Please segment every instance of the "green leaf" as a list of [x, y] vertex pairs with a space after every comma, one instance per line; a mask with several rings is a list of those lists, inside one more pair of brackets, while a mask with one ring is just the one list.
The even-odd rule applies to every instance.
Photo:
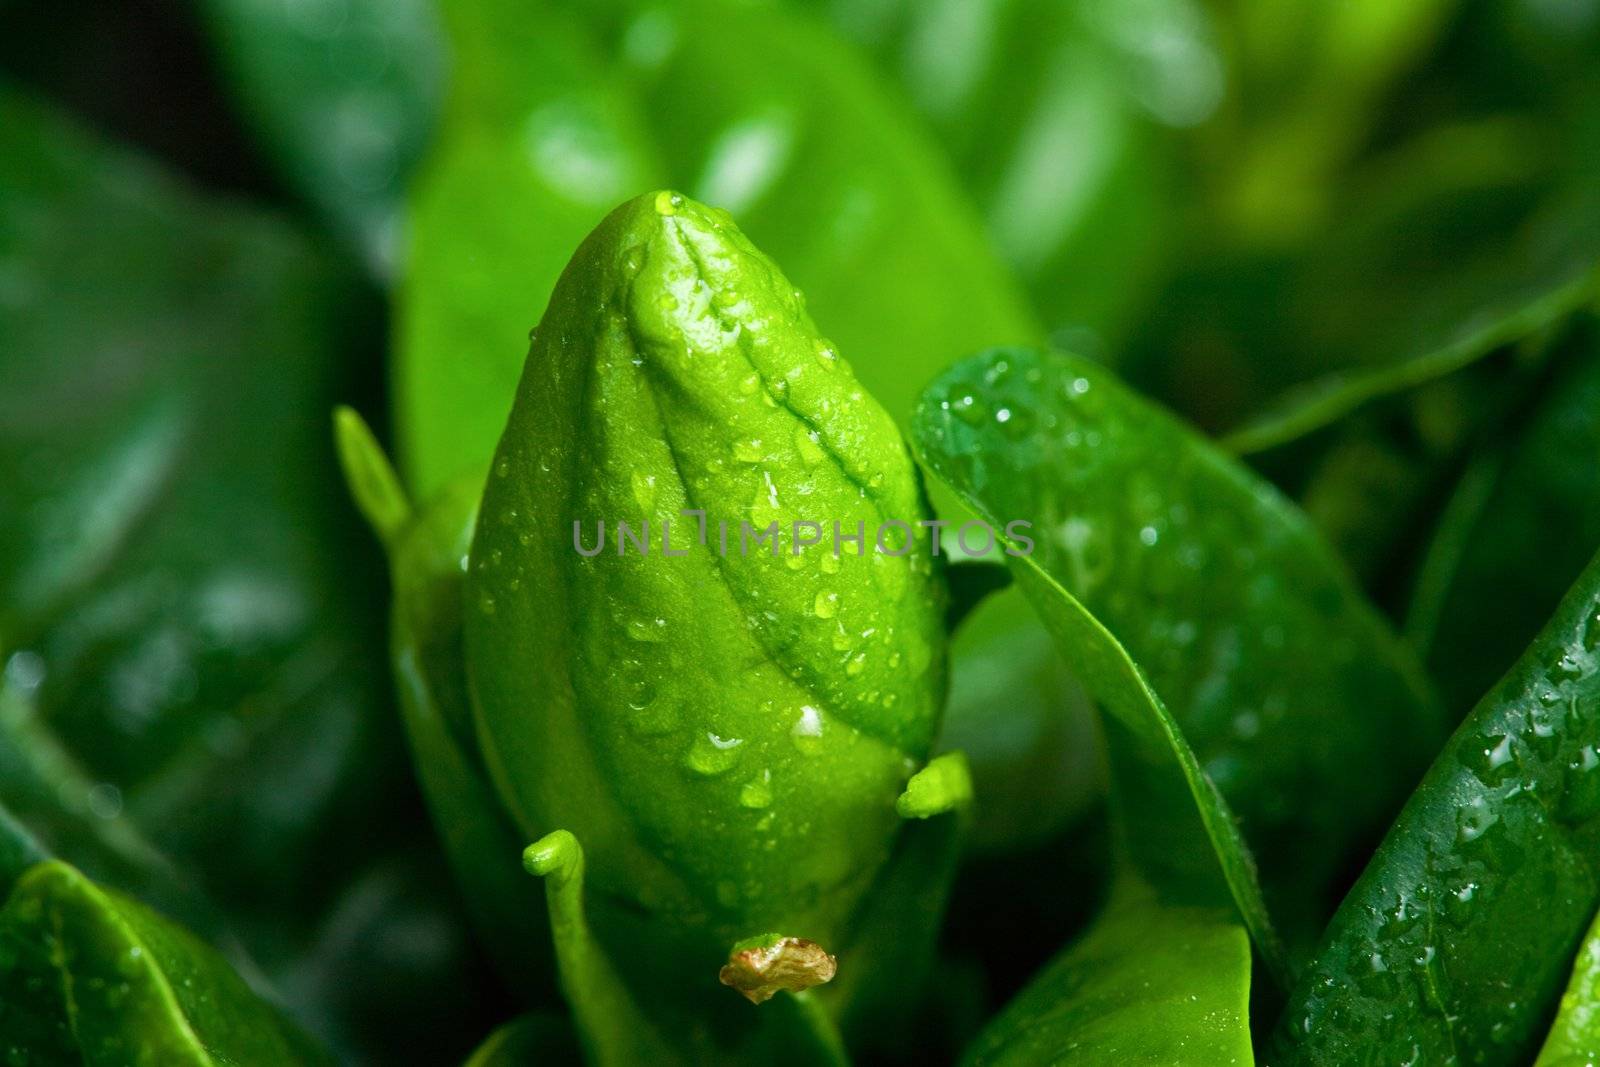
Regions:
[[272, 162], [301, 196], [313, 204], [347, 242], [356, 247], [376, 273], [387, 278], [396, 268], [397, 215], [402, 185], [422, 154], [441, 97], [446, 56], [436, 13], [430, 0], [351, 0], [337, 5], [262, 3], [257, 0], [199, 0], [197, 5], [239, 103]]
[[1114, 5], [1044, 0], [980, 0], [974, 4], [902, 0], [865, 4], [842, 0], [807, 0], [799, 5], [813, 9], [868, 50], [932, 129], [966, 191], [973, 197], [998, 251], [1028, 287], [1034, 305], [1052, 331], [1067, 331], [1114, 358], [1131, 315], [1153, 294], [1150, 280], [1162, 266], [1163, 238], [1175, 230], [1174, 185], [1179, 179], [1174, 129], [1206, 120], [1222, 99], [1223, 73], [1208, 12], [1190, 0]]
[[1560, 137], [1536, 121], [1516, 116], [1433, 125], [1368, 162], [1340, 185], [1325, 217], [1294, 243], [1262, 249], [1237, 247], [1227, 229], [1200, 243], [1190, 266], [1161, 297], [1127, 364], [1130, 378], [1205, 427], [1229, 433], [1230, 448], [1246, 453], [1281, 446], [1376, 400], [1455, 372], [1568, 313], [1581, 300], [1585, 275], [1592, 294], [1597, 253], [1593, 237], [1594, 210], [1561, 173]]
[[1045, 1063], [1164, 1067], [1247, 1067], [1254, 1063], [1249, 1029], [1250, 941], [1244, 929], [1227, 910], [1179, 906], [1164, 903], [1157, 892], [1131, 878], [1119, 883], [1102, 914], [1080, 940], [1057, 956], [992, 1020], [965, 1055], [962, 1063], [975, 1067], [1030, 1067]]
[[[1266, 484], [1168, 415], [1131, 393], [1102, 368], [1075, 357], [1004, 348], [962, 362], [931, 385], [919, 412], [914, 438], [925, 463], [972, 502], [996, 529], [1024, 521], [1007, 539], [1008, 563], [1058, 639], [1062, 652], [1106, 711], [1114, 773], [1161, 775], [1148, 785], [1166, 797], [1131, 843], [1153, 863], [1168, 853], [1199, 865], [1204, 834], [1176, 829], [1171, 813], [1202, 814], [1242, 903], [1250, 901], [1248, 868], [1211, 781], [1237, 813], [1280, 906], [1295, 903], [1318, 919], [1321, 893], [1361, 837], [1388, 816], [1437, 744], [1442, 724], [1414, 661], [1294, 508]], [[1258, 935], [1265, 924], [1247, 903], [1244, 916]], [[1148, 798], [1123, 786], [1124, 804], [1143, 805]]]
[[1440, 521], [1422, 571], [1405, 630], [1423, 653], [1450, 708], [1465, 710], [1511, 665], [1549, 616], [1600, 541], [1600, 331], [1591, 317], [1561, 345], [1553, 371], [1521, 427], [1476, 454]]
[[90, 777], [79, 763], [52, 738], [33, 705], [18, 687], [0, 678], [0, 843], [0, 898], [29, 865], [69, 854], [77, 865], [99, 881], [111, 883], [174, 916], [215, 942], [226, 937], [213, 905], [201, 898], [190, 875], [160, 853], [120, 807], [117, 790]]
[[438, 137], [407, 198], [408, 273], [398, 295], [395, 329], [396, 416], [402, 469], [414, 497], [425, 501], [460, 475], [486, 471], [511, 407], [533, 328], [574, 248], [617, 202], [661, 183], [653, 147], [631, 100], [609, 81], [597, 48], [574, 18], [547, 4], [494, 0], [442, 0], [456, 67]]
[[[1270, 965], [1286, 972], [1282, 950], [1257, 886], [1255, 867], [1226, 803], [1202, 769], [1181, 730], [1126, 647], [1064, 583], [1084, 577], [1077, 567], [1085, 558], [1060, 555], [1049, 546], [1036, 559], [1025, 529], [1030, 522], [1043, 538], [1059, 536], [1060, 517], [1040, 513], [1065, 473], [1034, 466], [1062, 453], [1050, 446], [1018, 449], [1033, 425], [1049, 430], [1051, 416], [1065, 433], [1070, 399], [1090, 392], [1089, 374], [1117, 418], [1117, 405], [1134, 405], [1100, 368], [1015, 349], [997, 350], [959, 364], [929, 387], [914, 423], [914, 441], [924, 463], [962, 497], [1000, 535], [1008, 565], [1077, 675], [1103, 708], [1119, 827], [1137, 871], [1162, 891], [1191, 903], [1213, 907], [1236, 907]], [[1013, 372], [1033, 399], [1012, 395]], [[1000, 440], [977, 442], [991, 426], [999, 427]], [[1159, 417], [1151, 411], [1140, 427], [1147, 432]], [[1107, 434], [1109, 422], [1095, 422], [1093, 433]], [[1052, 407], [1039, 411], [1032, 405], [1041, 397]]]
[[[358, 368], [353, 357], [376, 316], [355, 278], [284, 221], [198, 194], [159, 169], [17, 93], [0, 92], [0, 238], [10, 265], [0, 326], [0, 657], [12, 694], [0, 733], [0, 799], [50, 852], [181, 919], [210, 940], [215, 931], [168, 890], [191, 889], [216, 903], [255, 959], [275, 977], [326, 964], [356, 949], [323, 931], [323, 918], [379, 858], [430, 841], [391, 713], [383, 653], [382, 574], [341, 488], [326, 415]], [[407, 959], [412, 972], [458, 984], [460, 925], [449, 897], [425, 884], [431, 937]], [[392, 993], [376, 1040], [424, 1040], [439, 1025]], [[304, 1016], [334, 1017], [352, 1001], [293, 1005]], [[138, 858], [149, 850], [167, 858], [186, 880]], [[362, 982], [345, 981], [331, 995], [361, 996]]]
[[1481, 701], [1440, 753], [1329, 926], [1315, 959], [1299, 980], [1273, 1038], [1273, 1064], [1342, 1064], [1358, 1059], [1490, 1064], [1524, 1063], [1559, 992], [1571, 957], [1600, 900], [1600, 756], [1600, 557], [1590, 563], [1526, 653]]
[[25, 1050], [28, 1062], [80, 1062], [93, 1065], [286, 1065], [328, 1064], [334, 1062], [247, 986], [222, 958], [186, 931], [111, 890], [102, 889], [65, 863], [50, 861], [31, 868], [17, 884], [0, 913], [0, 1027], [10, 1048]]
[[1600, 918], [1589, 929], [1579, 953], [1556, 1017], [1535, 1062], [1535, 1067], [1576, 1067], [1600, 1059]]
[[341, 500], [324, 415], [341, 380], [354, 294], [347, 279], [300, 236], [275, 220], [202, 199], [149, 166], [17, 95], [0, 95], [0, 226], [29, 285], [13, 289], [0, 332], [0, 479], [9, 503], [0, 516], [0, 652], [37, 713], [36, 734], [60, 749], [165, 851], [205, 872], [212, 891], [233, 902], [309, 904], [337, 873], [317, 851], [321, 840], [384, 812], [401, 753], [386, 741], [375, 572], [352, 564], [360, 532]]
[[1274, 448], [1334, 422], [1377, 398], [1413, 390], [1461, 369], [1510, 343], [1533, 335], [1593, 302], [1597, 293], [1594, 266], [1567, 267], [1556, 280], [1534, 284], [1532, 293], [1519, 293], [1492, 304], [1475, 296], [1466, 300], [1446, 328], [1446, 337], [1416, 343], [1416, 354], [1405, 354], [1371, 370], [1334, 373], [1290, 390], [1261, 413], [1222, 440], [1223, 447], [1242, 455]]

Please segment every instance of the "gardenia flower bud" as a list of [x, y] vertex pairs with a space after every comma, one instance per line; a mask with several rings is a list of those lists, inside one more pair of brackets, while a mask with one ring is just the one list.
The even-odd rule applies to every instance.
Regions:
[[887, 857], [896, 827], [895, 798], [930, 753], [944, 689], [944, 586], [928, 541], [919, 477], [897, 428], [809, 319], [800, 294], [724, 213], [662, 191], [615, 210], [575, 253], [536, 332], [511, 416], [489, 475], [468, 574], [465, 646], [483, 752], [496, 788], [528, 838], [569, 829], [586, 852], [593, 915], [607, 908], [643, 928], [674, 931], [680, 942], [724, 956], [734, 942], [771, 931], [835, 946], [849, 914]]

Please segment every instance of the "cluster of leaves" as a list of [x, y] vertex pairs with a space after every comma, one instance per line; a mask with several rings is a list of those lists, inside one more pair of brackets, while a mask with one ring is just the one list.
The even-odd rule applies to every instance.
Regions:
[[[622, 199], [666, 185], [725, 208], [806, 294], [810, 312], [909, 436], [942, 514], [1032, 519], [1039, 545], [957, 631], [944, 743], [969, 755], [978, 801], [936, 959], [908, 962], [895, 1026], [851, 1035], [852, 1053], [913, 1063], [1561, 1063], [1599, 1056], [1600, 653], [1600, 18], [1590, 5], [1507, 0], [1238, 4], [1217, 0], [749, 0], [198, 0], [179, 14], [70, 3], [47, 14], [0, 7], [0, 267], [0, 1049], [11, 1063], [567, 1062], [577, 1054], [549, 959], [521, 950], [549, 939], [515, 831], [485, 813], [463, 682], [428, 689], [460, 642], [457, 568], [536, 319], [579, 241]], [[392, 634], [377, 556], [345, 498], [327, 416], [343, 400], [383, 423], [385, 365], [403, 481], [412, 500], [441, 500], [396, 561]], [[132, 106], [126, 86], [152, 80], [187, 109]], [[481, 873], [460, 893], [443, 857]], [[128, 74], [128, 55], [184, 70]]]

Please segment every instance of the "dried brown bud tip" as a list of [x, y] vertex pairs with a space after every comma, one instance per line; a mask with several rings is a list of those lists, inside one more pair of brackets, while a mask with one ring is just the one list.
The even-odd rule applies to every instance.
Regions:
[[780, 990], [798, 992], [830, 981], [837, 972], [837, 960], [815, 942], [793, 936], [742, 942], [735, 946], [719, 975], [721, 983], [735, 989], [753, 1003], [760, 1004], [770, 999]]

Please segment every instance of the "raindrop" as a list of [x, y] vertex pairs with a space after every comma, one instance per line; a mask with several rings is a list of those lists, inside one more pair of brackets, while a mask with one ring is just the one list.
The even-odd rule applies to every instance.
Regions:
[[768, 807], [772, 801], [771, 770], [767, 769], [762, 771], [759, 775], [751, 779], [742, 786], [739, 797], [739, 804], [746, 809], [759, 810]]
[[791, 729], [791, 736], [796, 748], [805, 755], [815, 755], [821, 750], [823, 725], [820, 709], [810, 705], [803, 705], [800, 710], [800, 715]]
[[721, 737], [710, 731], [696, 739], [689, 749], [685, 759], [686, 766], [695, 773], [706, 776], [719, 775], [732, 769], [740, 759], [739, 749], [744, 743], [743, 739]]

